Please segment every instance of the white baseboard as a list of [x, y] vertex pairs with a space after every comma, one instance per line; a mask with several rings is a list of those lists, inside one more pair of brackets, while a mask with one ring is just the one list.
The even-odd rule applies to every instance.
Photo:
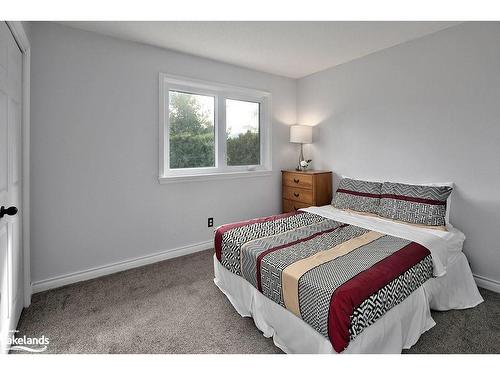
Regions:
[[203, 242], [163, 251], [150, 255], [123, 261], [94, 268], [64, 275], [59, 276], [52, 278], [35, 282], [32, 285], [33, 293], [36, 293], [60, 287], [66, 285], [99, 277], [134, 268], [154, 263], [173, 258], [201, 251], [209, 249], [213, 247], [213, 240]]
[[[35, 282], [32, 285], [32, 292], [36, 293], [56, 288], [74, 283], [91, 279], [158, 262], [209, 249], [213, 246], [213, 240], [210, 240], [194, 244], [163, 251], [150, 255], [136, 258], [81, 271], [59, 276], [52, 278]], [[500, 282], [498, 281], [474, 274], [474, 278], [478, 286], [495, 292], [500, 293]]]
[[473, 275], [477, 285], [482, 288], [490, 290], [495, 292], [500, 293], [500, 282], [495, 280], [491, 279], [478, 275], [473, 274], [475, 275]]

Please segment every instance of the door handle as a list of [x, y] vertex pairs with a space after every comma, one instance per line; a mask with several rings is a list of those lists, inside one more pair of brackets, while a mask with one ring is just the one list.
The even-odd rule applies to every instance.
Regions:
[[5, 215], [13, 216], [17, 214], [18, 210], [15, 206], [12, 206], [6, 209], [4, 208], [6, 207], [2, 206], [0, 208], [0, 218], [1, 218]]

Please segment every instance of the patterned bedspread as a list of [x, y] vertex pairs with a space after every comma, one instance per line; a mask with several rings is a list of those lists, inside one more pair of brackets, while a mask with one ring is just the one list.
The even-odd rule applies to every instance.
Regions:
[[298, 211], [291, 213], [225, 225], [218, 228], [215, 235], [215, 245], [216, 257], [226, 269], [244, 278], [267, 297], [289, 310], [330, 340], [337, 353], [343, 351], [353, 339], [390, 309], [401, 302], [427, 280], [432, 277], [433, 269], [432, 259], [429, 250], [417, 243], [325, 218], [311, 213]]

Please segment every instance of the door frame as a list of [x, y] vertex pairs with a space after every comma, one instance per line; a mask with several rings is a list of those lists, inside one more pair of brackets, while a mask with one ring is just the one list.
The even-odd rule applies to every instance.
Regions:
[[5, 21], [11, 32], [22, 53], [23, 59], [22, 94], [22, 179], [22, 233], [23, 269], [23, 278], [24, 282], [23, 289], [23, 301], [24, 307], [28, 307], [31, 303], [32, 287], [31, 283], [30, 244], [30, 72], [31, 46], [25, 29], [21, 21]]

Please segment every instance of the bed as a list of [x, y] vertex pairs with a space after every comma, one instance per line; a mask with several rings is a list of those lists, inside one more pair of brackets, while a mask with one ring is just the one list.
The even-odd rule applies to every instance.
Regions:
[[329, 206], [312, 207], [290, 213], [225, 225], [218, 228], [215, 235], [214, 281], [241, 316], [253, 318], [257, 327], [267, 337], [273, 337], [274, 343], [286, 353], [398, 353], [416, 343], [420, 335], [435, 325], [429, 310], [443, 310], [471, 308], [484, 301], [479, 293], [466, 258], [462, 251], [465, 235], [450, 224], [447, 231], [415, 226]]

